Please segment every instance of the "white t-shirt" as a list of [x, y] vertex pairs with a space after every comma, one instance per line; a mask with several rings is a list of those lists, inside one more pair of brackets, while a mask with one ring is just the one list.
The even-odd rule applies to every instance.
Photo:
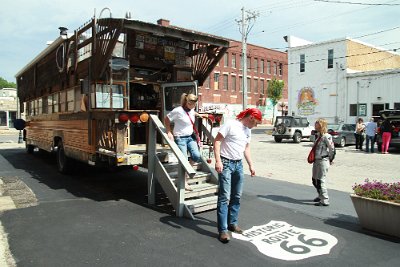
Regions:
[[[193, 125], [189, 118], [189, 117], [186, 112], [181, 105], [178, 107], [174, 108], [167, 116], [171, 122], [174, 122], [173, 135], [176, 136], [188, 136], [192, 134], [194, 130], [193, 129]], [[195, 120], [195, 113], [194, 109], [193, 109], [188, 112], [194, 124]]]
[[241, 121], [235, 120], [229, 120], [220, 127], [219, 133], [225, 138], [221, 143], [220, 156], [233, 160], [242, 160], [244, 152], [247, 144], [250, 143], [251, 135], [251, 130], [247, 127], [243, 125]]

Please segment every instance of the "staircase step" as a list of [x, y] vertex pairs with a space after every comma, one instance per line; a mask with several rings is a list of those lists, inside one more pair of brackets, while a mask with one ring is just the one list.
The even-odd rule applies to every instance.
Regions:
[[216, 196], [211, 196], [207, 197], [196, 199], [185, 200], [185, 204], [189, 209], [192, 213], [198, 213], [214, 209], [216, 209], [217, 205], [217, 201], [218, 197]]
[[203, 197], [208, 195], [215, 194], [218, 192], [218, 185], [208, 183], [205, 183], [201, 184], [197, 184], [189, 186], [194, 190], [192, 191], [186, 191], [185, 194], [185, 200], [188, 199], [196, 197]]
[[[189, 178], [188, 180], [188, 184], [204, 183], [210, 180], [211, 173], [204, 172], [198, 171], [193, 178]], [[176, 172], [171, 172], [173, 173], [169, 173], [171, 179], [175, 184], [176, 186], [176, 182], [178, 177], [178, 173]]]
[[[166, 169], [168, 173], [177, 172], [179, 164], [178, 162], [168, 162], [163, 164], [164, 168]], [[192, 166], [195, 171], [199, 171], [202, 170], [202, 163], [195, 164], [197, 165]]]

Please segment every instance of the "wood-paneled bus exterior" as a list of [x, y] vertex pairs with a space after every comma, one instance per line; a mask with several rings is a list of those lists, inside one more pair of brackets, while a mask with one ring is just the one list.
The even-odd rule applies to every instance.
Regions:
[[[230, 44], [227, 40], [217, 37], [169, 26], [167, 27], [133, 20], [110, 18], [99, 19], [93, 18], [70, 36], [62, 30], [59, 37], [27, 65], [16, 75], [19, 99], [21, 104], [21, 112], [26, 112], [26, 123], [24, 135], [28, 152], [33, 152], [35, 147], [43, 150], [56, 152], [59, 171], [66, 172], [70, 163], [69, 159], [76, 159], [93, 165], [104, 162], [113, 166], [126, 165], [146, 165], [147, 133], [147, 123], [150, 114], [156, 114], [162, 119], [165, 108], [166, 101], [175, 102], [182, 91], [193, 91], [197, 83], [201, 85], [224, 54]], [[161, 88], [164, 83], [193, 82], [193, 86], [187, 86], [170, 92], [167, 98]]]

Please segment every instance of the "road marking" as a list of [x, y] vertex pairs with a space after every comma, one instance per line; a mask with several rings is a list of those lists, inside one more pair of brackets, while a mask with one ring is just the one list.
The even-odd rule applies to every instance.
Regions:
[[250, 242], [254, 244], [260, 252], [270, 257], [283, 260], [290, 261], [300, 260], [320, 255], [329, 254], [332, 248], [337, 244], [338, 240], [333, 236], [327, 233], [320, 231], [296, 227], [283, 221], [271, 221], [265, 225], [254, 226], [240, 234], [232, 233], [232, 237], [241, 240]]

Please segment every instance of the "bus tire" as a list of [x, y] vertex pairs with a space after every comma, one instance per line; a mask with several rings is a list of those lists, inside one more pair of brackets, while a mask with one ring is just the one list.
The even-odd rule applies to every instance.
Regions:
[[67, 174], [70, 173], [70, 169], [71, 161], [65, 154], [64, 145], [63, 147], [63, 143], [61, 140], [58, 142], [57, 157], [57, 167], [59, 172], [63, 174]]

